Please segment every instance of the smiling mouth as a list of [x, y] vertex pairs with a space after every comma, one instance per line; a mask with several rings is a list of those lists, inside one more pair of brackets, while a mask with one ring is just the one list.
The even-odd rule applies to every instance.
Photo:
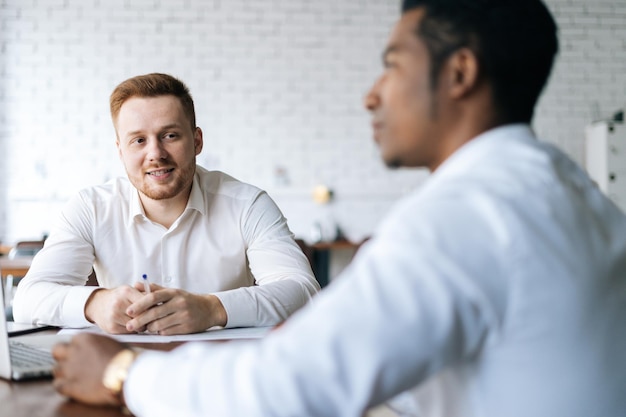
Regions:
[[153, 176], [162, 176], [171, 172], [175, 169], [173, 168], [169, 168], [171, 169], [165, 169], [149, 172], [146, 174]]

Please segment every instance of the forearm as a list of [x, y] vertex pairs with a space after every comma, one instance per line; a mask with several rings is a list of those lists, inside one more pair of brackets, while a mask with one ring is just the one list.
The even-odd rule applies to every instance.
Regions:
[[[383, 392], [389, 395], [405, 388], [422, 375], [425, 369], [405, 358], [421, 359], [420, 351], [416, 351], [414, 338], [406, 338], [417, 329], [394, 320], [399, 318], [379, 309], [383, 304], [376, 303], [375, 292], [369, 292], [367, 298], [354, 291], [350, 284], [339, 282], [335, 292], [325, 294], [278, 330], [272, 333], [258, 344], [188, 345], [170, 354], [147, 352], [139, 358], [134, 365], [124, 388], [126, 403], [132, 412], [141, 416], [166, 416], [174, 414], [236, 416], [260, 416], [319, 415], [358, 416], [368, 406], [374, 384], [392, 381], [403, 381], [399, 386], [386, 386]], [[407, 381], [407, 374], [415, 374], [412, 381]], [[396, 310], [403, 312], [405, 307], [400, 304]], [[359, 309], [366, 303], [373, 308]], [[400, 325], [389, 326], [389, 319]], [[178, 381], [173, 386], [170, 381]]]
[[96, 287], [85, 287], [88, 277], [92, 269], [94, 259], [93, 248], [90, 244], [69, 229], [62, 228], [54, 230], [46, 242], [44, 248], [36, 255], [26, 276], [19, 283], [14, 302], [14, 316], [17, 321], [42, 323], [63, 326], [85, 326], [89, 324], [84, 318], [84, 309], [85, 301]]
[[250, 208], [245, 219], [242, 232], [248, 245], [247, 253], [248, 265], [257, 285], [216, 294], [220, 299], [228, 314], [228, 327], [274, 325], [284, 320], [304, 305], [321, 289], [313, 274], [309, 261], [295, 241], [281, 212], [267, 194], [262, 193]]
[[227, 327], [273, 326], [281, 322], [307, 303], [316, 292], [315, 289], [295, 280], [281, 280], [259, 286], [245, 287], [233, 290], [220, 292], [214, 294], [219, 298], [227, 314]]
[[20, 283], [13, 304], [13, 313], [16, 322], [39, 323], [71, 327], [83, 327], [91, 324], [84, 317], [84, 308], [86, 300], [97, 287], [70, 286], [52, 282], [33, 280], [25, 280]]
[[[144, 351], [136, 360], [124, 385], [124, 397], [126, 405], [134, 415], [142, 416], [165, 417], [176, 415], [210, 415], [227, 417], [232, 416], [269, 416], [274, 414], [263, 412], [268, 410], [258, 402], [261, 396], [253, 392], [260, 382], [257, 375], [248, 380], [244, 385], [253, 384], [254, 388], [240, 390], [242, 385], [237, 383], [232, 370], [241, 367], [246, 376], [252, 376], [249, 372], [256, 361], [254, 349], [245, 349], [254, 343], [231, 342], [224, 346], [213, 346], [209, 344], [194, 343], [188, 344], [171, 353], [151, 351]], [[177, 381], [174, 385], [165, 381]]]

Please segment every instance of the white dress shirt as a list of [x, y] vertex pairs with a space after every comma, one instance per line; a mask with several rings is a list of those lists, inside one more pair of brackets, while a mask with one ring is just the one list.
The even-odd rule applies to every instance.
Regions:
[[187, 207], [169, 229], [148, 219], [145, 215], [137, 191], [126, 178], [115, 179], [103, 185], [83, 190], [65, 206], [58, 225], [51, 233], [42, 250], [37, 254], [27, 275], [20, 283], [14, 301], [15, 321], [76, 327], [90, 325], [83, 314], [86, 300], [97, 287], [84, 286], [93, 267], [101, 287], [111, 288], [140, 281], [143, 274], [147, 274], [149, 281], [165, 287], [180, 288], [193, 293], [214, 294], [220, 299], [228, 315], [227, 327], [274, 325], [281, 321], [306, 303], [319, 289], [308, 261], [296, 243], [279, 209], [265, 192], [222, 173], [197, 167]]
[[614, 417], [626, 415], [626, 218], [573, 162], [554, 147], [537, 141], [527, 125], [511, 125], [490, 130], [466, 144], [439, 167], [426, 184], [395, 207], [371, 240], [363, 246], [346, 272], [283, 326], [259, 342], [218, 345], [188, 344], [171, 353], [144, 352], [131, 368], [123, 395], [135, 416], [361, 416], [366, 409], [416, 386], [420, 416], [473, 417]]

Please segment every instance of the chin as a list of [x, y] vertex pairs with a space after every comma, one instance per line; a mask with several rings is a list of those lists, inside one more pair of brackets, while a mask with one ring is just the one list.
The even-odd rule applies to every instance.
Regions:
[[153, 200], [165, 200], [170, 199], [176, 196], [183, 191], [183, 187], [175, 183], [174, 186], [167, 186], [163, 185], [159, 186], [148, 186], [144, 185], [140, 190], [144, 195]]
[[387, 167], [391, 169], [395, 169], [399, 168], [403, 166], [403, 163], [400, 157], [393, 155], [383, 155], [382, 157], [383, 161]]

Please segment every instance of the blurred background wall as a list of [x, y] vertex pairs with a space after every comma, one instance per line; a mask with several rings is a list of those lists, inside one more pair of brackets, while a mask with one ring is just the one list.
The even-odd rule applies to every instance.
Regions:
[[[218, 169], [267, 190], [283, 210], [295, 234], [309, 240], [314, 223], [324, 224], [325, 237], [333, 237], [328, 225], [335, 221], [349, 238], [356, 241], [370, 234], [393, 203], [428, 177], [426, 170], [386, 170], [372, 141], [368, 113], [361, 107], [364, 95], [381, 70], [381, 54], [389, 31], [399, 15], [399, 1], [367, 0], [349, 1], [257, 0], [0, 0], [0, 242], [39, 237], [48, 232], [64, 202], [80, 189], [125, 174], [114, 149], [114, 134], [109, 115], [108, 96], [117, 84], [133, 75], [164, 71], [186, 81], [196, 102], [197, 122], [204, 132], [205, 146], [197, 162], [210, 169]], [[626, 0], [547, 0], [561, 29], [561, 52], [548, 87], [538, 107], [534, 126], [539, 135], [561, 147], [578, 162], [584, 161], [584, 127], [593, 120], [608, 117], [626, 104]], [[321, 183], [335, 191], [332, 203], [318, 206], [312, 199], [313, 187]]]

